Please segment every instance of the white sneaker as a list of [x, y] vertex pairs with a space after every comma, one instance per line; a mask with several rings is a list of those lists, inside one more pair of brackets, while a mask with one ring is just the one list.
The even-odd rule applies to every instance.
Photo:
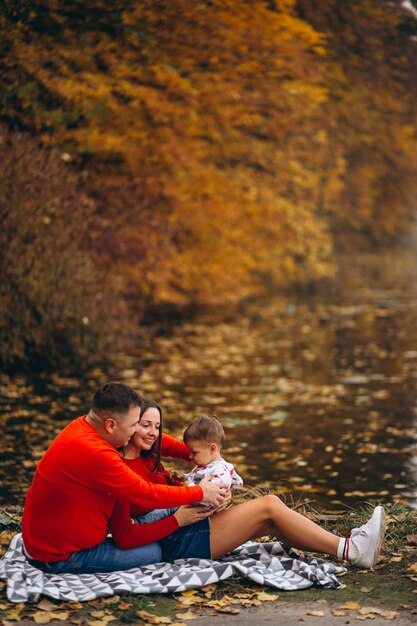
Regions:
[[366, 569], [370, 568], [376, 564], [379, 558], [380, 547], [384, 536], [385, 528], [385, 512], [383, 506], [379, 505], [375, 509], [371, 517], [367, 523], [358, 528], [352, 530], [350, 538], [352, 543], [356, 549], [358, 554], [355, 559], [351, 561], [353, 565]]

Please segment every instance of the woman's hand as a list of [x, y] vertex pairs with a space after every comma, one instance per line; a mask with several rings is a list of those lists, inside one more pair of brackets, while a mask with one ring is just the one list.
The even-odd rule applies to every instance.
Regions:
[[170, 479], [176, 481], [183, 482], [184, 484], [185, 479], [185, 475], [184, 473], [180, 473], [176, 471], [172, 471], [171, 473], [170, 471]]
[[200, 505], [183, 505], [178, 508], [174, 515], [176, 518], [180, 527], [189, 525], [197, 522], [202, 520], [211, 515], [212, 511], [210, 507], [204, 507]]

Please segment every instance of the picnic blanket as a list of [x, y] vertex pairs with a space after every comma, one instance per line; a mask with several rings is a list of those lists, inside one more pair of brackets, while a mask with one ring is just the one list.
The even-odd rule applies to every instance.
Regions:
[[243, 576], [259, 584], [287, 591], [304, 589], [314, 585], [319, 587], [336, 588], [340, 586], [335, 574], [347, 571], [343, 567], [313, 556], [300, 554], [278, 542], [268, 543], [247, 542], [222, 558], [215, 560], [191, 558], [178, 560], [171, 563], [159, 563], [118, 572], [79, 575], [71, 574], [54, 575], [45, 573], [29, 564], [22, 551], [22, 541], [21, 534], [17, 534], [13, 538], [7, 551], [0, 561], [0, 577], [7, 580], [7, 598], [13, 602], [35, 602], [43, 595], [62, 601], [84, 601], [116, 594], [131, 593], [174, 593], [197, 588], [226, 579], [234, 575]]

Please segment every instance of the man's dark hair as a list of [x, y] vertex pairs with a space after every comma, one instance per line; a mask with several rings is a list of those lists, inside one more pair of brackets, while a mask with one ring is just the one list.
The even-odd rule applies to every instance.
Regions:
[[121, 414], [127, 413], [131, 407], [141, 406], [141, 398], [138, 393], [128, 386], [119, 382], [109, 382], [104, 384], [98, 389], [93, 398], [92, 410], [99, 412], [113, 412]]

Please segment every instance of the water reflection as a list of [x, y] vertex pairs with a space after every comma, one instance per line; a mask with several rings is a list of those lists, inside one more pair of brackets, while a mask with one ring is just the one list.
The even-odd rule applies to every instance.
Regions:
[[343, 289], [290, 302], [279, 299], [251, 303], [237, 310], [207, 313], [162, 334], [119, 358], [112, 372], [93, 370], [83, 380], [53, 376], [30, 381], [23, 377], [2, 377], [2, 422], [4, 430], [0, 472], [4, 483], [1, 497], [3, 502], [21, 504], [37, 461], [48, 444], [63, 425], [86, 410], [95, 388], [109, 377], [125, 381], [159, 401], [165, 410], [167, 430], [179, 436], [190, 419], [198, 413], [216, 413], [226, 428], [225, 456], [233, 462], [249, 484], [268, 481], [295, 495], [306, 494], [310, 499], [334, 509], [364, 501], [390, 502], [404, 499], [417, 506], [416, 420], [417, 348], [417, 293], [407, 271], [396, 274], [394, 265], [389, 260], [370, 289], [364, 277], [353, 276]]

